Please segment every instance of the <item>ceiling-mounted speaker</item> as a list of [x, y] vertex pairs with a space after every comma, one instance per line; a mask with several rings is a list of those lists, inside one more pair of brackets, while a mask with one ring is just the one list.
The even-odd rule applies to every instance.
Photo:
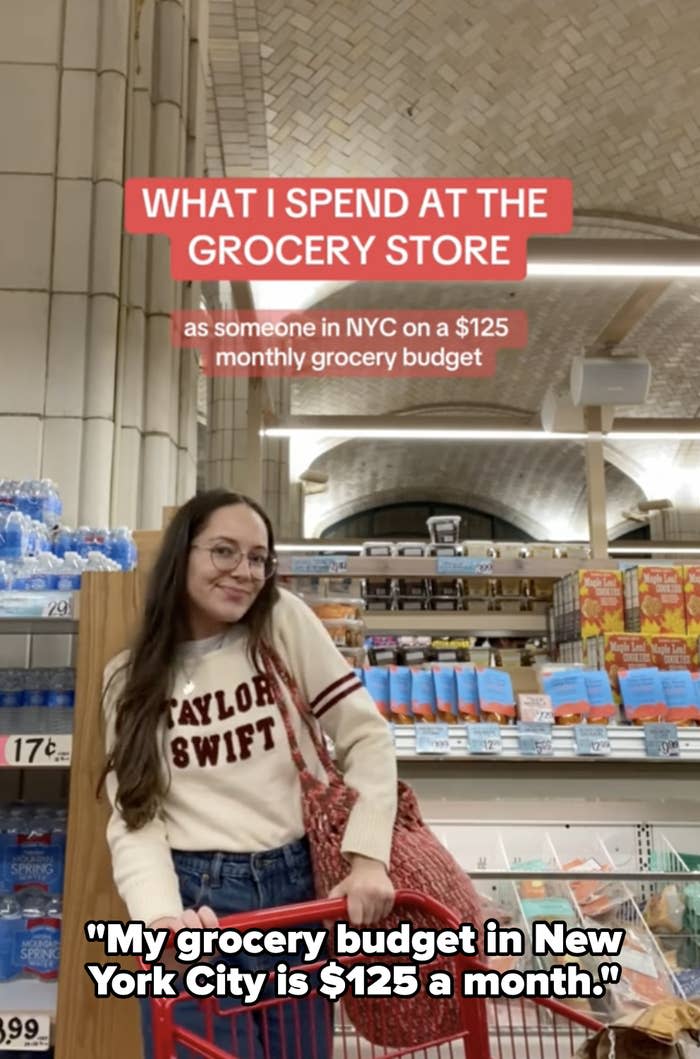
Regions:
[[[540, 419], [543, 429], [548, 432], [572, 432], [576, 433], [585, 432], [586, 428], [583, 405], [578, 407], [573, 404], [568, 388], [564, 386], [551, 385], [546, 392], [540, 411]], [[612, 429], [615, 409], [603, 407], [602, 412], [602, 429], [606, 432]]]
[[571, 400], [575, 406], [619, 405], [642, 405], [647, 400], [651, 379], [651, 364], [646, 358], [620, 357], [587, 358], [583, 356], [573, 357], [571, 366], [570, 379]]

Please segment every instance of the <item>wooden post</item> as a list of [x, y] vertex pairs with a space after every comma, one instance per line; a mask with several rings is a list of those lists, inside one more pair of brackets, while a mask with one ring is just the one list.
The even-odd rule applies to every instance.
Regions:
[[[127, 573], [92, 573], [84, 575], [81, 587], [75, 716], [71, 767], [61, 955], [59, 978], [55, 1059], [136, 1059], [142, 1055], [138, 1001], [120, 998], [96, 999], [93, 984], [85, 970], [86, 962], [109, 963], [99, 942], [91, 943], [85, 938], [84, 925], [87, 920], [129, 920], [113, 884], [111, 861], [105, 834], [110, 807], [104, 794], [98, 802], [95, 794], [105, 755], [101, 695], [102, 675], [106, 663], [129, 644], [138, 623], [143, 595], [144, 570]], [[135, 969], [135, 961], [122, 957], [124, 969]]]

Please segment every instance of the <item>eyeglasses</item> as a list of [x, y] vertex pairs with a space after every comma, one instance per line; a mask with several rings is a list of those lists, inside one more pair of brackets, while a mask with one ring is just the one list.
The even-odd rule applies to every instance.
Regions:
[[244, 557], [246, 557], [251, 578], [255, 580], [266, 580], [272, 577], [276, 572], [278, 561], [275, 556], [255, 555], [245, 556], [238, 548], [225, 544], [219, 544], [209, 547], [193, 544], [192, 548], [208, 552], [213, 565], [219, 572], [230, 573], [236, 570], [240, 565]]

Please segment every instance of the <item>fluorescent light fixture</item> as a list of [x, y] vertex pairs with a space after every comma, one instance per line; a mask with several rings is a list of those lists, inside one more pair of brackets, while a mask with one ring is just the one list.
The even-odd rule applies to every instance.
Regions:
[[274, 438], [287, 438], [309, 436], [325, 438], [389, 440], [448, 440], [531, 441], [576, 440], [581, 441], [587, 438], [586, 433], [550, 433], [534, 430], [511, 431], [505, 430], [451, 429], [383, 428], [359, 428], [349, 427], [335, 428], [318, 428], [272, 427], [263, 429], [260, 434]]
[[591, 439], [612, 443], [623, 441], [649, 442], [654, 441], [700, 441], [700, 428], [696, 431], [613, 431], [609, 433], [561, 432], [550, 432], [538, 430], [474, 429], [446, 428], [411, 428], [309, 427], [290, 427], [267, 427], [260, 431], [260, 435], [275, 438], [354, 439], [394, 440], [499, 441], [583, 441]]
[[360, 554], [362, 550], [362, 545], [343, 545], [323, 542], [316, 544], [293, 544], [288, 543], [276, 545], [275, 551], [279, 553], [288, 552], [308, 552], [312, 553], [333, 552]]
[[614, 431], [603, 436], [604, 440], [615, 441], [619, 440], [632, 441], [672, 441], [691, 440], [700, 441], [700, 428], [695, 431], [652, 431], [648, 432], [640, 431]]
[[527, 278], [537, 277], [586, 278], [652, 278], [657, 277], [700, 278], [700, 264], [668, 263], [615, 263], [556, 262], [529, 262], [527, 268]]

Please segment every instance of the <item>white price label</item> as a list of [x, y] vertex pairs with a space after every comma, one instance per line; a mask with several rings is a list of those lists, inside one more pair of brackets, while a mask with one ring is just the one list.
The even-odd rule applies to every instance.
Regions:
[[448, 754], [450, 749], [449, 728], [448, 724], [431, 723], [427, 724], [416, 724], [415, 728], [416, 748], [416, 753], [437, 754]]
[[522, 756], [549, 756], [553, 754], [552, 732], [550, 724], [520, 723], [518, 727], [519, 749]]
[[50, 1018], [48, 1014], [25, 1014], [1, 1013], [0, 1018], [0, 1051], [17, 1052], [35, 1051], [40, 1052], [47, 1052], [50, 1047]]
[[520, 721], [527, 723], [553, 723], [553, 715], [552, 704], [550, 696], [545, 694], [535, 694], [527, 693], [518, 695], [519, 711]]
[[646, 756], [653, 758], [678, 758], [680, 754], [678, 731], [676, 725], [668, 723], [647, 724], [644, 730], [645, 738]]
[[70, 619], [73, 614], [73, 605], [72, 596], [57, 596], [53, 598], [47, 596], [44, 600], [42, 611], [42, 617], [46, 618], [63, 619]]
[[40, 735], [16, 735], [0, 737], [0, 766], [13, 767], [52, 767], [69, 765], [71, 758], [72, 737], [66, 734], [54, 735]]
[[611, 750], [608, 733], [602, 726], [592, 725], [576, 725], [574, 729], [574, 736], [577, 755], [583, 756], [605, 756], [610, 754]]
[[466, 724], [466, 729], [469, 752], [473, 754], [500, 754], [502, 750], [502, 739], [500, 725], [487, 723]]

